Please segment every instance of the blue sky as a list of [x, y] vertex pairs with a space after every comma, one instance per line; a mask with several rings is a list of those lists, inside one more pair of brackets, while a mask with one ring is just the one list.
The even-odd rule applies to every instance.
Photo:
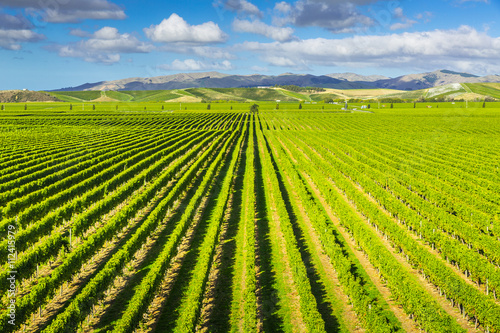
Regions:
[[320, 74], [351, 72], [365, 75], [378, 74], [393, 77], [405, 74], [447, 69], [483, 75], [500, 74], [500, 0], [299, 0], [293, 1], [247, 0], [171, 1], [149, 0], [0, 0], [0, 89], [30, 89], [35, 90], [54, 89], [94, 82], [132, 77], [149, 77], [187, 72], [216, 71], [232, 74], [263, 74], [274, 75], [286, 72]]

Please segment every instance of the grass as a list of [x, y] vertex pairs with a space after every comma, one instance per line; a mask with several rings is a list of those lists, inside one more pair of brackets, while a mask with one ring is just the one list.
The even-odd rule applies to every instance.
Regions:
[[91, 102], [103, 96], [107, 97], [112, 102], [165, 102], [183, 97], [191, 97], [190, 103], [196, 99], [211, 102], [216, 101], [239, 102], [275, 102], [279, 100], [283, 102], [297, 102], [301, 101], [312, 102], [319, 102], [329, 99], [345, 99], [356, 98], [364, 100], [373, 99], [393, 98], [411, 101], [421, 98], [431, 99], [452, 98], [477, 99], [481, 100], [489, 96], [500, 100], [500, 83], [469, 83], [461, 84], [457, 83], [426, 89], [406, 91], [387, 89], [348, 89], [344, 90], [328, 89], [321, 93], [314, 92], [310, 93], [302, 92], [295, 92], [283, 89], [255, 88], [193, 88], [169, 90], [121, 91], [78, 91], [50, 92], [49, 94], [65, 102], [72, 103]]
[[[249, 112], [251, 104], [259, 104], [259, 112], [302, 112], [307, 111], [320, 112], [339, 112], [345, 103], [331, 104], [319, 102], [315, 103], [285, 102], [279, 102], [279, 110], [276, 110], [277, 102], [271, 101], [228, 102], [224, 101], [207, 103], [165, 102], [80, 102], [55, 102], [21, 103], [2, 103], [5, 109], [0, 112], [0, 116], [12, 116], [18, 114], [30, 114], [39, 113], [45, 115], [50, 114], [71, 113], [120, 114], [124, 112], [177, 112], [206, 112], [213, 113], [234, 111], [239, 112]], [[470, 102], [416, 102], [415, 107], [420, 112], [438, 114], [443, 110], [462, 109], [464, 113], [467, 110], [483, 110], [483, 102]], [[396, 112], [402, 110], [414, 109], [414, 102], [402, 103], [394, 103], [391, 110], [391, 103], [382, 103], [375, 102], [365, 103], [349, 103], [349, 108], [361, 110], [361, 106], [370, 104], [370, 109], [364, 110], [377, 113]], [[500, 108], [500, 102], [486, 102], [486, 109]], [[210, 110], [207, 109], [210, 104]]]
[[294, 99], [294, 100], [298, 100], [311, 101], [311, 97], [300, 93], [282, 89], [282, 93]]
[[322, 101], [330, 99], [334, 100], [337, 99], [342, 98], [341, 96], [336, 94], [330, 93], [327, 93], [323, 94], [311, 94], [309, 98], [313, 101], [319, 102], [317, 101]]
[[286, 101], [295, 101], [303, 98], [298, 98], [288, 95], [288, 91], [282, 90], [273, 89], [245, 88], [212, 88], [211, 90], [228, 95], [234, 96], [251, 101], [260, 101], [264, 100], [269, 101], [277, 100]]
[[106, 91], [106, 95], [110, 98], [114, 99], [118, 101], [128, 102], [133, 100], [133, 96], [127, 93], [118, 91]]
[[463, 85], [466, 85], [473, 93], [477, 93], [478, 94], [492, 97], [498, 99], [500, 99], [500, 83], [466, 83]]
[[65, 91], [61, 92], [50, 92], [51, 95], [56, 97], [63, 101], [70, 102], [74, 102], [91, 101], [101, 97], [101, 91]]
[[[222, 100], [235, 101], [243, 102], [247, 100], [247, 98], [232, 95], [225, 92], [218, 91], [218, 89], [200, 88], [190, 88], [186, 90], [187, 92], [206, 101]], [[227, 88], [231, 90], [226, 92], [230, 92], [233, 88]]]

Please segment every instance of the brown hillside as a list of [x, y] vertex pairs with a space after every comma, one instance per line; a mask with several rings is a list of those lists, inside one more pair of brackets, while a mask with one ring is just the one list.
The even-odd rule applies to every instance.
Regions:
[[52, 102], [52, 101], [56, 102], [60, 100], [44, 92], [33, 91], [13, 90], [7, 91], [0, 91], [0, 103], [33, 102]]

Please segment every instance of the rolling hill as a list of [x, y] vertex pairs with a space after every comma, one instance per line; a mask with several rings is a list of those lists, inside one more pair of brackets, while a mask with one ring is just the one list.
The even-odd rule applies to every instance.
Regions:
[[467, 73], [463, 73], [446, 70], [437, 70], [439, 71], [405, 75], [394, 78], [390, 78], [378, 75], [365, 76], [352, 73], [340, 73], [317, 76], [309, 74], [299, 74], [287, 73], [279, 75], [230, 75], [217, 72], [185, 73], [147, 78], [130, 78], [119, 80], [88, 83], [75, 87], [59, 89], [55, 91], [108, 91], [169, 90], [192, 88], [246, 88], [281, 85], [296, 85], [302, 87], [318, 87], [336, 89], [369, 89], [378, 88], [402, 90], [414, 90], [425, 89], [455, 83], [475, 83], [500, 82], [500, 75], [479, 76]]
[[439, 86], [411, 91], [382, 88], [364, 89], [336, 89], [326, 88], [322, 91], [303, 91], [297, 92], [279, 88], [194, 88], [167, 90], [105, 91], [66, 91], [50, 92], [48, 93], [59, 100], [72, 103], [85, 102], [181, 102], [224, 101], [248, 102], [257, 101], [272, 101], [279, 100], [283, 102], [304, 101], [318, 102], [333, 99], [381, 99], [386, 98], [408, 100], [440, 100], [445, 99], [482, 100], [489, 98], [500, 99], [500, 83], [452, 83]]

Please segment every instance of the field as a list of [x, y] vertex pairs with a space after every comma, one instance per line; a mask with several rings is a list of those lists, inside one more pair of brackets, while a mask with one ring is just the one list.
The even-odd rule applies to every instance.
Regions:
[[[110, 95], [128, 102], [83, 103], [91, 95], [66, 95], [81, 101], [74, 104], [48, 103], [7, 104], [0, 115], [0, 215], [2, 267], [0, 271], [1, 303], [0, 332], [385, 332], [500, 332], [500, 181], [500, 108], [494, 103], [434, 103], [373, 105], [364, 111], [342, 110], [343, 105], [303, 103], [260, 103], [259, 113], [249, 113], [251, 103], [151, 103], [153, 92], [139, 96], [122, 92]], [[223, 94], [229, 91], [212, 89], [205, 94]], [[144, 99], [144, 103], [132, 102], [127, 96]], [[360, 102], [349, 107], [362, 108]]]

